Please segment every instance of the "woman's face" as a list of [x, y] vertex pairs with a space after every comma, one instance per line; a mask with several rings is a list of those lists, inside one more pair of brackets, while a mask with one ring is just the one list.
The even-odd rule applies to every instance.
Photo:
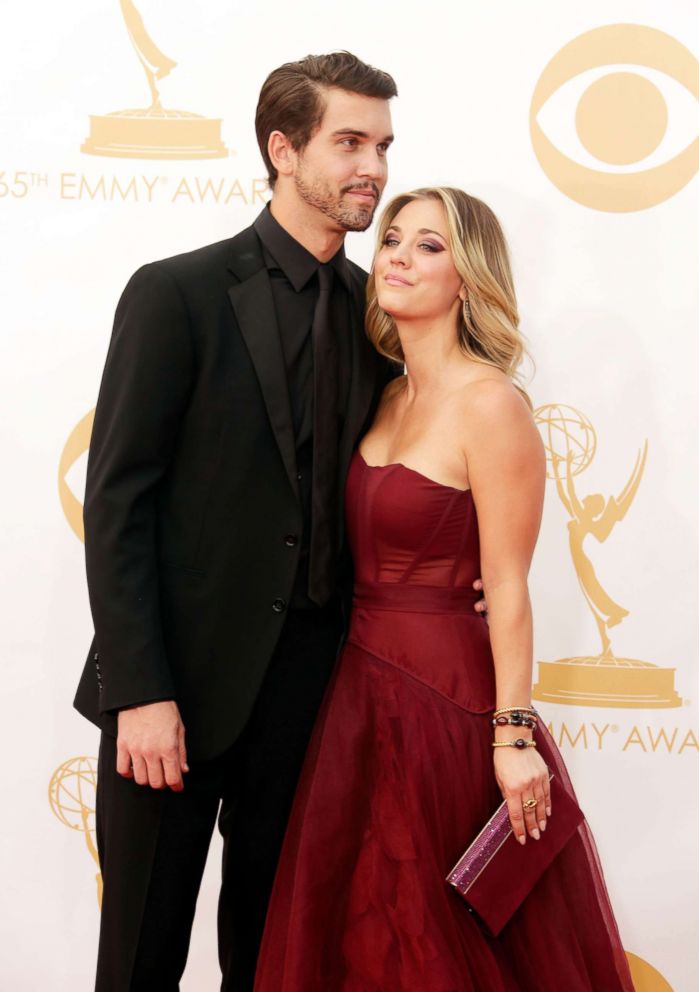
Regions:
[[399, 211], [388, 229], [375, 261], [375, 282], [379, 306], [396, 320], [435, 320], [448, 317], [460, 307], [465, 294], [462, 281], [455, 267], [449, 245], [445, 209], [439, 201], [430, 199], [419, 199], [410, 202]]

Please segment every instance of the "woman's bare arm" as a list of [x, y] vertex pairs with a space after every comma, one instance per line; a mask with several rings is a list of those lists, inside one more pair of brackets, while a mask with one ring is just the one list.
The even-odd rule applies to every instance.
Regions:
[[[545, 480], [545, 452], [530, 411], [520, 394], [506, 381], [486, 380], [472, 384], [464, 391], [463, 440], [469, 478], [478, 515], [482, 575], [489, 614], [491, 647], [494, 657], [497, 707], [530, 706], [532, 678], [532, 616], [527, 579], [542, 516]], [[548, 805], [548, 777], [543, 760], [531, 749], [499, 748], [495, 750], [496, 776], [509, 805], [515, 831], [524, 834], [524, 822], [532, 836], [537, 836], [537, 819], [542, 823], [543, 804]], [[525, 735], [520, 727], [497, 727], [496, 740], [510, 740]], [[523, 815], [521, 800], [533, 796], [542, 800], [536, 819], [532, 814]]]

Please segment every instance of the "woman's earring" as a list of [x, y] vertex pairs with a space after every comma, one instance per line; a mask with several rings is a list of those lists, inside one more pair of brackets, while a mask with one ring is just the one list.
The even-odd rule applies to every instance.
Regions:
[[465, 322], [468, 322], [471, 318], [471, 311], [470, 302], [468, 298], [463, 301], [463, 314]]

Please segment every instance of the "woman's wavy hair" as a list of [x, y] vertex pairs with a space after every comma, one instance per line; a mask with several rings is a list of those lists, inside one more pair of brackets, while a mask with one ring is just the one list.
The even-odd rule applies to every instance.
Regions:
[[[506, 374], [531, 407], [531, 402], [522, 384], [522, 377], [519, 367], [525, 357], [529, 358], [524, 339], [518, 328], [519, 319], [507, 244], [499, 222], [490, 208], [483, 202], [459, 189], [450, 187], [428, 187], [414, 190], [397, 196], [388, 203], [380, 218], [377, 235], [377, 253], [383, 244], [387, 232], [399, 211], [410, 202], [420, 199], [431, 199], [442, 203], [446, 214], [450, 247], [456, 269], [467, 290], [469, 303], [459, 310], [458, 338], [461, 350], [472, 360], [498, 368]], [[394, 319], [378, 305], [373, 265], [367, 286], [366, 332], [374, 347], [383, 355], [397, 362], [403, 362], [404, 358]]]

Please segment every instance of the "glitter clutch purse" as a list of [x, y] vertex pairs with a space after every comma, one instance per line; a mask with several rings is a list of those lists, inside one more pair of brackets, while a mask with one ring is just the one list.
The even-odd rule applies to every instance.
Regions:
[[522, 845], [514, 838], [505, 801], [500, 805], [464, 853], [446, 878], [447, 882], [454, 887], [490, 934], [496, 936], [510, 919], [554, 859], [573, 835], [585, 817], [575, 799], [552, 774], [550, 778], [552, 814], [538, 842], [528, 835], [526, 844]]

